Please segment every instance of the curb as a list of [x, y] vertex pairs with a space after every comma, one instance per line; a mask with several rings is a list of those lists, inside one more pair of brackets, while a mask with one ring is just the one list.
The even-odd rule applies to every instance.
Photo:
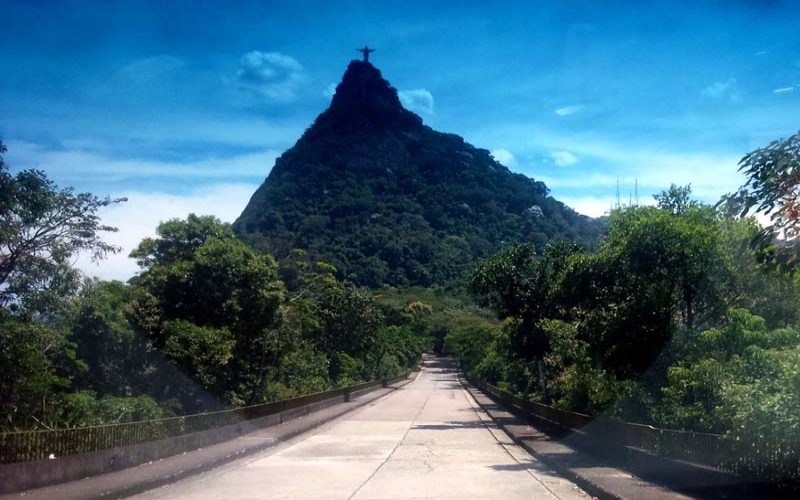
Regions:
[[[587, 477], [577, 473], [571, 469], [551, 460], [538, 452], [523, 439], [516, 435], [504, 425], [498, 422], [493, 411], [485, 406], [485, 402], [480, 401], [484, 398], [491, 400], [490, 398], [463, 378], [459, 376], [459, 380], [464, 388], [469, 392], [481, 408], [492, 420], [497, 426], [511, 438], [513, 442], [524, 449], [533, 456], [561, 475], [565, 478], [573, 482], [593, 498], [599, 500], [629, 500], [629, 499], [598, 484]], [[519, 418], [521, 424], [530, 425]]]

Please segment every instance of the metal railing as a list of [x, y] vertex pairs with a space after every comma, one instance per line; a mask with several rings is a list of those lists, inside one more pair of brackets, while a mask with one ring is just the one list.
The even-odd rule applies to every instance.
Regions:
[[692, 463], [765, 481], [800, 481], [800, 435], [790, 442], [777, 442], [746, 440], [734, 436], [668, 429], [592, 416], [564, 410], [526, 400], [473, 377], [466, 376], [470, 382], [497, 401], [518, 409], [524, 415], [542, 419], [563, 429], [574, 431], [606, 446], [638, 449], [655, 455]]
[[125, 423], [63, 429], [9, 432], [0, 433], [0, 464], [38, 460], [90, 452], [170, 438], [245, 422], [309, 405], [333, 398], [341, 398], [349, 402], [349, 394], [378, 386], [385, 386], [408, 378], [407, 373], [391, 379], [385, 379], [279, 401], [227, 410], [152, 420]]

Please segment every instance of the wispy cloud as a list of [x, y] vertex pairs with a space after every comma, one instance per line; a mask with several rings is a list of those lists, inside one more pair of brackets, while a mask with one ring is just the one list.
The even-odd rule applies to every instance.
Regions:
[[434, 112], [434, 98], [430, 91], [421, 87], [420, 89], [404, 90], [397, 91], [399, 98], [403, 106], [408, 109], [417, 113], [428, 115], [432, 115]]
[[550, 154], [556, 166], [567, 166], [572, 165], [578, 162], [579, 158], [571, 152], [562, 150], [560, 151], [551, 151]]
[[554, 110], [554, 113], [560, 116], [567, 116], [578, 113], [584, 109], [585, 105], [571, 105]]
[[793, 86], [788, 86], [790, 87], [786, 87], [778, 88], [773, 90], [773, 93], [777, 94], [786, 93], [794, 91], [795, 87]]
[[324, 98], [330, 99], [334, 96], [336, 91], [337, 85], [336, 83], [331, 83], [324, 89], [322, 94]]
[[261, 52], [256, 50], [248, 53], [241, 57], [236, 75], [236, 83], [239, 87], [255, 93], [269, 102], [278, 103], [287, 103], [297, 100], [297, 90], [305, 80], [305, 74], [303, 66], [294, 58], [277, 52]]
[[16, 170], [32, 168], [46, 170], [47, 174], [60, 185], [72, 185], [74, 181], [87, 180], [93, 183], [104, 182], [117, 182], [135, 180], [150, 180], [154, 178], [181, 178], [196, 181], [219, 179], [243, 179], [262, 178], [268, 174], [280, 152], [276, 150], [269, 150], [226, 157], [211, 157], [196, 161], [183, 163], [141, 159], [121, 159], [93, 152], [76, 149], [61, 150], [48, 148], [39, 144], [17, 141], [9, 141], [8, 163]]
[[583, 172], [579, 175], [562, 175], [553, 173], [540, 177], [550, 188], [559, 188], [613, 192], [617, 183], [632, 185], [638, 183], [640, 193], [650, 195], [668, 188], [673, 183], [680, 185], [691, 184], [695, 196], [707, 202], [716, 202], [721, 195], [734, 190], [745, 182], [744, 176], [737, 172], [739, 157], [704, 153], [681, 153], [623, 146], [600, 142], [582, 141], [571, 145], [583, 159], [591, 159], [599, 164], [612, 165], [616, 168], [612, 173], [598, 172]]
[[509, 151], [502, 148], [491, 150], [491, 154], [496, 161], [507, 167], [516, 167], [516, 159], [513, 154]]
[[185, 64], [182, 59], [169, 55], [159, 55], [135, 61], [121, 68], [113, 78], [116, 82], [125, 81], [140, 83], [153, 81], [183, 68]]
[[707, 86], [701, 91], [701, 95], [708, 98], [720, 100], [723, 99], [733, 101], [737, 101], [741, 99], [741, 95], [737, 81], [733, 77], [723, 82], [715, 82]]

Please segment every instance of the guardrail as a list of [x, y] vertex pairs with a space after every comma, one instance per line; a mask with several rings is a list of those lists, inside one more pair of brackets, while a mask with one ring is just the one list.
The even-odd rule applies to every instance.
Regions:
[[800, 438], [788, 443], [777, 443], [748, 441], [732, 436], [668, 429], [592, 416], [568, 411], [526, 400], [468, 375], [468, 381], [494, 399], [507, 405], [519, 409], [524, 416], [533, 417], [575, 432], [611, 449], [631, 449], [640, 450], [658, 456], [687, 462], [767, 482], [800, 481]]
[[284, 412], [326, 400], [340, 397], [349, 402], [350, 394], [379, 386], [384, 387], [407, 378], [409, 373], [394, 378], [378, 380], [361, 384], [274, 402], [227, 410], [145, 421], [63, 429], [9, 432], [0, 433], [0, 464], [31, 461], [97, 451], [174, 437], [235, 424]]

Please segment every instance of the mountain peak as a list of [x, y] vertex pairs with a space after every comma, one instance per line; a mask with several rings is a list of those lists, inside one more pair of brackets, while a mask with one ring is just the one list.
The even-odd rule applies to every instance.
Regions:
[[542, 249], [549, 241], [563, 239], [590, 242], [596, 238], [601, 225], [571, 210], [550, 196], [545, 183], [511, 172], [493, 158], [488, 150], [473, 147], [457, 135], [438, 132], [422, 124], [421, 118], [403, 107], [396, 91], [364, 54], [364, 60], [350, 61], [328, 109], [322, 113], [292, 148], [281, 155], [234, 225], [236, 233], [255, 248], [283, 259], [299, 248], [306, 250], [312, 259], [333, 264], [341, 278], [369, 287], [446, 284], [458, 283], [479, 262], [506, 245], [529, 242]]
[[338, 126], [349, 128], [376, 127], [381, 128], [394, 127], [407, 128], [422, 126], [421, 118], [404, 108], [399, 99], [397, 90], [385, 79], [374, 65], [367, 61], [352, 60], [349, 65], [336, 89], [330, 107], [318, 118], [317, 122], [333, 122]]

